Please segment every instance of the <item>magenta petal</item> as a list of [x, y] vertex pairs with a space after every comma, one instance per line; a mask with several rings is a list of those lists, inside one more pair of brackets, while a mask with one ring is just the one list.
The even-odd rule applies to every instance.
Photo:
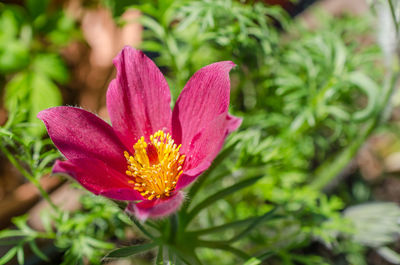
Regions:
[[93, 158], [102, 160], [103, 162], [117, 170], [126, 171], [127, 164], [123, 154], [125, 148], [114, 132], [111, 126], [93, 114], [80, 108], [68, 107], [55, 107], [38, 112], [40, 113], [36, 116], [45, 123], [49, 135], [55, 145], [63, 154], [67, 159], [88, 158]]
[[204, 161], [196, 167], [185, 172], [181, 175], [176, 186], [176, 190], [179, 190], [184, 188], [189, 185], [194, 181], [196, 180], [199, 175], [209, 168], [212, 162], [209, 159]]
[[119, 200], [136, 201], [145, 199], [127, 182], [131, 179], [129, 177], [111, 168], [101, 161], [100, 160], [83, 158], [81, 159], [71, 159], [67, 161], [59, 161], [57, 160], [53, 168], [53, 174], [66, 174], [77, 180], [80, 184], [88, 190], [97, 195], [101, 195], [112, 199]]
[[[208, 127], [201, 132], [198, 140], [194, 143], [195, 147], [188, 155], [189, 159], [187, 164], [185, 164], [185, 169], [183, 173], [180, 177], [175, 190], [180, 190], [195, 181], [198, 176], [210, 167], [211, 163], [219, 152], [227, 135], [236, 130], [242, 124], [242, 119], [228, 114], [225, 119], [225, 124], [224, 121], [223, 116], [219, 117]], [[206, 145], [210, 141], [214, 143], [211, 145]]]
[[183, 188], [193, 182], [197, 177], [199, 175], [208, 168], [222, 147], [225, 139], [229, 132], [227, 114], [221, 114], [206, 127], [195, 136], [188, 146], [189, 146], [189, 150], [186, 156], [183, 172], [178, 181], [176, 188], [178, 190]]
[[192, 142], [194, 137], [204, 128], [208, 126], [216, 117], [228, 111], [230, 90], [229, 72], [235, 64], [229, 61], [225, 61], [209, 65], [199, 70], [193, 75], [184, 88], [177, 101], [172, 116], [173, 138], [177, 143], [182, 144], [181, 152], [186, 154], [189, 148], [188, 143]]
[[113, 127], [116, 132], [125, 145], [131, 148], [141, 136], [147, 137], [159, 130], [170, 131], [171, 116], [170, 99], [170, 91], [167, 83], [163, 75], [154, 63], [142, 52], [126, 46], [114, 60], [114, 63], [117, 69], [117, 77], [110, 84], [107, 94], [107, 107]]
[[239, 128], [242, 122], [242, 118], [234, 117], [236, 116], [230, 115], [228, 112], [227, 119], [227, 125], [228, 133], [231, 133]]
[[132, 213], [140, 220], [144, 221], [148, 218], [161, 218], [173, 213], [178, 210], [182, 203], [185, 195], [181, 192], [179, 192], [174, 195], [165, 199], [146, 200], [139, 203], [130, 203], [125, 211]]

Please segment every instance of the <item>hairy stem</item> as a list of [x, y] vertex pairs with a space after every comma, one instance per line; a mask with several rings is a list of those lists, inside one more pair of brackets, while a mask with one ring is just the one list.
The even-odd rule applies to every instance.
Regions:
[[17, 160], [9, 151], [5, 146], [0, 145], [0, 149], [5, 155], [15, 168], [17, 168], [29, 181], [35, 185], [35, 186], [39, 191], [41, 195], [49, 204], [53, 209], [54, 211], [58, 212], [59, 208], [54, 204], [49, 195], [43, 188], [38, 180], [31, 174], [25, 169], [23, 167]]

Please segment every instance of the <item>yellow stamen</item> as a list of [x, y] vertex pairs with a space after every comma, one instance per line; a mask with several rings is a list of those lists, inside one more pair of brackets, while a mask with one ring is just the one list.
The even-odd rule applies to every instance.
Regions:
[[162, 198], [170, 196], [172, 191], [175, 189], [177, 181], [182, 173], [182, 169], [185, 158], [185, 155], [182, 155], [178, 152], [182, 145], [177, 146], [174, 142], [169, 133], [166, 134], [160, 130], [150, 136], [150, 141], [148, 144], [142, 136], [133, 146], [135, 153], [132, 157], [127, 151], [123, 152], [128, 164], [126, 174], [133, 179], [128, 183], [133, 184], [133, 188], [141, 193], [141, 195], [150, 200], [157, 198]]

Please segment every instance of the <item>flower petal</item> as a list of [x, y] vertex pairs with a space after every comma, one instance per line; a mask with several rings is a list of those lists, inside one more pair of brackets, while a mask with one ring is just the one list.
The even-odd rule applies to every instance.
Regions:
[[70, 176], [79, 182], [84, 187], [91, 192], [97, 195], [101, 195], [112, 199], [119, 200], [135, 201], [144, 199], [138, 191], [134, 190], [132, 186], [127, 182], [131, 179], [129, 177], [111, 168], [101, 161], [96, 159], [80, 158], [82, 159], [73, 159], [66, 161], [61, 161], [57, 160], [53, 168], [53, 174], [65, 174]]
[[202, 129], [206, 127], [218, 116], [228, 112], [230, 89], [229, 71], [236, 65], [230, 61], [225, 61], [209, 65], [201, 69], [194, 74], [185, 86], [176, 103], [172, 116], [173, 138], [178, 144], [182, 144], [182, 153], [187, 153], [189, 148], [188, 143], [192, 142], [194, 138]]
[[171, 97], [168, 85], [163, 75], [154, 63], [142, 52], [126, 46], [114, 60], [114, 63], [117, 69], [117, 77], [110, 84], [107, 94], [107, 107], [113, 127], [123, 143], [132, 150], [132, 146], [142, 136], [147, 137], [159, 130], [170, 131], [171, 116], [170, 99]]
[[229, 134], [238, 129], [243, 121], [242, 118], [236, 117], [228, 113], [227, 118], [227, 126], [228, 132]]
[[228, 126], [232, 120], [227, 118], [227, 114], [221, 114], [195, 136], [188, 146], [189, 148], [184, 164], [183, 173], [180, 177], [177, 184], [176, 189], [177, 190], [181, 189], [193, 182], [196, 178], [210, 166], [222, 147], [226, 137], [229, 133], [231, 128]]
[[93, 158], [102, 160], [103, 162], [117, 170], [121, 170], [125, 172], [127, 165], [123, 153], [125, 148], [114, 132], [111, 126], [93, 114], [80, 108], [68, 107], [56, 107], [40, 111], [37, 117], [45, 123], [49, 135], [55, 145], [63, 154], [67, 159], [88, 158]]
[[125, 211], [127, 211], [133, 214], [140, 220], [144, 221], [148, 218], [161, 218], [170, 214], [178, 210], [182, 203], [185, 195], [181, 192], [179, 192], [174, 195], [165, 199], [146, 200], [139, 203], [130, 203]]

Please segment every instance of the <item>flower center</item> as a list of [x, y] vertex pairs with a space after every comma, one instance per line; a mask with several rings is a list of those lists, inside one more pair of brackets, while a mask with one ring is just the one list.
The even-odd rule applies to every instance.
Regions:
[[125, 151], [124, 155], [127, 160], [128, 166], [126, 173], [129, 176], [133, 178], [133, 179], [130, 183], [134, 184], [134, 189], [140, 192], [141, 195], [149, 200], [156, 198], [162, 198], [170, 196], [172, 191], [175, 189], [177, 181], [182, 173], [182, 167], [186, 156], [179, 153], [181, 145], [177, 146], [174, 142], [169, 133], [166, 134], [160, 130], [150, 136], [150, 142], [147, 144], [143, 136], [133, 145], [135, 153], [132, 157], [129, 153]]

